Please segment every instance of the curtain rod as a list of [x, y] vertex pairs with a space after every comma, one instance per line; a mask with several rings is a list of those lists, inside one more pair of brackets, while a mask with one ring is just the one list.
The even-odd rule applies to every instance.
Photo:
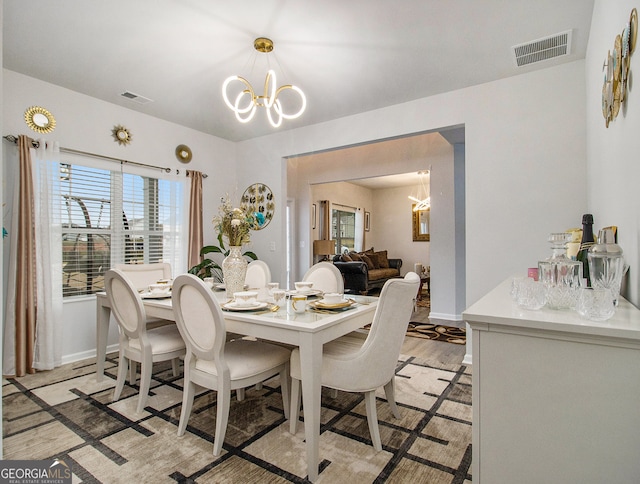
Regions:
[[349, 208], [355, 210], [360, 210], [360, 208], [359, 207], [355, 207], [342, 204], [338, 203], [332, 203], [332, 205], [333, 205], [345, 208]]
[[[128, 164], [150, 168], [163, 170], [167, 173], [171, 173], [171, 168], [156, 166], [118, 158], [93, 153], [64, 147], [60, 147], [60, 151], [73, 154], [79, 154], [115, 162]], [[7, 135], [2, 138], [14, 143], [17, 143], [18, 137], [11, 135]], [[37, 149], [39, 146], [39, 141], [31, 139], [31, 143], [32, 147]], [[207, 179], [208, 175], [203, 173], [202, 177]], [[175, 170], [178, 175], [180, 170]]]

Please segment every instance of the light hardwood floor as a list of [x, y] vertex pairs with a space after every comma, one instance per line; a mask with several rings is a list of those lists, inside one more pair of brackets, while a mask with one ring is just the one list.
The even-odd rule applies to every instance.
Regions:
[[[402, 353], [425, 359], [430, 364], [435, 366], [442, 365], [461, 365], [466, 352], [465, 345], [460, 345], [437, 341], [433, 341], [409, 336], [406, 336], [402, 349]], [[418, 307], [412, 316], [411, 321], [418, 322], [426, 322], [437, 323], [450, 326], [461, 327], [465, 326], [463, 321], [449, 321], [429, 319], [429, 308]]]

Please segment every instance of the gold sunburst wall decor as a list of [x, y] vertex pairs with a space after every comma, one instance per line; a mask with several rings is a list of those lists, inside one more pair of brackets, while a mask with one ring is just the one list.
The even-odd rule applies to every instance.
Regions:
[[112, 135], [117, 143], [120, 145], [126, 145], [130, 143], [132, 139], [132, 135], [128, 129], [120, 125], [115, 125], [112, 131]]
[[55, 129], [56, 123], [55, 119], [49, 111], [39, 106], [32, 106], [25, 111], [24, 116], [25, 121], [29, 128], [38, 133], [50, 133]]
[[603, 64], [604, 78], [601, 99], [603, 116], [605, 120], [605, 126], [608, 128], [611, 121], [615, 120], [627, 98], [627, 89], [630, 82], [630, 60], [636, 46], [638, 27], [638, 16], [637, 9], [633, 7], [628, 21], [625, 25], [623, 31], [615, 37], [613, 49], [609, 50]]

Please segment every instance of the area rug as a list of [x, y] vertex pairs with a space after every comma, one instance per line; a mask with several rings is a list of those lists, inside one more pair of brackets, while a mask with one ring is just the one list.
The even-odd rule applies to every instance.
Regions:
[[435, 324], [415, 322], [410, 322], [407, 331], [408, 336], [416, 337], [462, 345], [466, 344], [466, 330], [463, 328], [459, 328], [450, 326]]
[[[289, 433], [289, 423], [284, 417], [278, 379], [267, 381], [261, 389], [247, 388], [245, 399], [240, 402], [232, 395], [229, 423], [221, 456], [213, 457], [212, 446], [215, 425], [216, 393], [208, 390], [197, 394], [185, 436], [177, 437], [177, 426], [181, 411], [182, 377], [173, 377], [170, 363], [155, 364], [150, 396], [143, 414], [136, 414], [137, 388], [126, 385], [120, 401], [111, 403], [118, 355], [109, 354], [104, 381], [96, 382], [94, 361], [85, 361], [19, 378], [3, 380], [4, 459], [46, 460], [57, 458], [73, 469], [73, 482], [95, 483], [166, 482], [203, 483], [307, 483], [304, 432], [302, 421], [295, 435]], [[449, 364], [435, 367], [415, 357], [401, 355], [396, 371], [396, 397], [402, 419], [393, 418], [382, 391], [377, 394], [377, 407], [383, 450], [376, 453], [371, 444], [362, 395], [340, 392], [335, 399], [331, 392], [323, 389], [322, 400], [320, 451], [321, 462], [318, 483], [351, 482], [355, 483], [410, 482], [471, 484], [471, 369], [463, 365]]]

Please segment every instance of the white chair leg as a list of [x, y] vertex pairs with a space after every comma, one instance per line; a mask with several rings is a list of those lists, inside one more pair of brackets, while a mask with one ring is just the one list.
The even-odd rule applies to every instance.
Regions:
[[183, 399], [180, 419], [178, 429], [178, 436], [182, 436], [185, 431], [191, 411], [194, 399], [195, 390], [195, 386], [193, 382], [187, 382], [185, 374], [185, 382], [183, 386]]
[[121, 393], [123, 389], [126, 378], [127, 370], [130, 363], [128, 358], [124, 357], [121, 352], [119, 359], [117, 376], [116, 385], [114, 391], [113, 401], [117, 401], [120, 397]]
[[370, 391], [365, 393], [365, 399], [367, 418], [370, 433], [374, 449], [378, 452], [382, 450], [381, 440], [378, 425], [376, 405], [376, 400], [375, 391]]
[[331, 388], [330, 391], [331, 398], [335, 399], [338, 398], [338, 391], [339, 390]]
[[290, 433], [295, 434], [297, 430], [297, 425], [299, 417], [299, 413], [301, 401], [301, 396], [300, 389], [301, 381], [295, 378], [291, 378], [291, 402], [289, 415], [290, 425]]
[[396, 419], [400, 419], [401, 417], [400, 413], [395, 401], [395, 377], [393, 377], [384, 387], [385, 394], [391, 410], [393, 415]]
[[133, 386], [136, 383], [137, 379], [137, 364], [135, 361], [131, 360], [129, 362], [129, 384]]
[[172, 370], [174, 378], [179, 376], [179, 358], [175, 358], [171, 360], [172, 364]]
[[215, 430], [213, 454], [215, 456], [220, 455], [224, 441], [228, 420], [230, 405], [230, 389], [224, 386], [219, 388], [217, 398], [217, 405], [216, 426]]
[[280, 374], [281, 394], [282, 392], [283, 409], [285, 418], [288, 419], [290, 414], [290, 393], [289, 389], [290, 383], [290, 378], [289, 363], [287, 362], [284, 369]]
[[255, 390], [259, 391], [262, 390], [263, 386], [263, 384], [264, 383], [260, 382], [255, 385]]
[[137, 413], [141, 413], [143, 411], [147, 398], [150, 386], [151, 381], [152, 363], [151, 355], [143, 355], [141, 364], [140, 377], [140, 386], [137, 409]]
[[236, 388], [236, 393], [237, 401], [243, 401], [245, 398], [245, 388], [238, 388], [237, 390]]

